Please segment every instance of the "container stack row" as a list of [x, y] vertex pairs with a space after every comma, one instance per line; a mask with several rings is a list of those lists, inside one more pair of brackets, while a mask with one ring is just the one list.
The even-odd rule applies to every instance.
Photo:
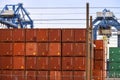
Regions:
[[[41, 50], [43, 49], [39, 47], [39, 46], [40, 45], [42, 45], [47, 43], [42, 43], [38, 44], [38, 47], [37, 47], [37, 43], [19, 43], [11, 44], [11, 45], [10, 47], [10, 43], [5, 43], [4, 42], [4, 46], [3, 45], [3, 43], [0, 43], [1, 48], [0, 49], [1, 54], [0, 57], [0, 69], [10, 69], [8, 70], [13, 69], [26, 69], [43, 70], [85, 70], [86, 60], [85, 60], [86, 58], [84, 54], [80, 51], [79, 52], [79, 54], [77, 51], [75, 51], [76, 53], [75, 55], [71, 55], [75, 53], [70, 54], [68, 53], [70, 52], [66, 52], [69, 54], [66, 54], [64, 52], [66, 51], [61, 51], [65, 54], [61, 54], [61, 52], [59, 49], [61, 49], [60, 43], [59, 46], [58, 43], [50, 43], [49, 45], [55, 46], [53, 47], [49, 47], [47, 51]], [[85, 46], [84, 44], [84, 47], [80, 48], [80, 49], [84, 49]], [[3, 48], [5, 45], [6, 47], [4, 48], [7, 48], [7, 49], [3, 49]], [[67, 50], [70, 50], [69, 47], [65, 47], [69, 49]], [[36, 51], [38, 50], [38, 48], [40, 49], [40, 51]], [[66, 48], [62, 47], [62, 49], [64, 49]], [[83, 44], [79, 45], [80, 46], [82, 45], [83, 46]], [[57, 48], [58, 46], [60, 47], [59, 48]], [[42, 52], [39, 54], [37, 53]], [[80, 52], [80, 54], [83, 54], [81, 55], [79, 55]], [[8, 45], [8, 44], [9, 44], [9, 48]], [[13, 49], [12, 47], [13, 45]], [[54, 49], [56, 50], [53, 50]], [[68, 63], [70, 64], [67, 64]]]
[[106, 76], [106, 56], [105, 51], [105, 47], [104, 43], [105, 45], [104, 40], [95, 40], [94, 42], [95, 46], [94, 51], [94, 59], [93, 72], [93, 76], [95, 80], [105, 80]]
[[0, 29], [0, 35], [1, 33], [0, 38], [0, 42], [41, 42], [39, 43], [43, 42], [45, 43], [47, 42], [51, 42], [49, 43], [53, 42], [57, 42], [59, 43], [66, 42], [85, 42], [86, 40], [86, 30], [84, 29]]
[[109, 55], [110, 53], [109, 58], [109, 64], [108, 62], [109, 67], [108, 65], [109, 71], [109, 77], [112, 78], [120, 78], [120, 48], [118, 47], [110, 47], [109, 50]]
[[0, 29], [0, 74], [0, 79], [5, 80], [85, 80], [86, 74], [86, 29]]

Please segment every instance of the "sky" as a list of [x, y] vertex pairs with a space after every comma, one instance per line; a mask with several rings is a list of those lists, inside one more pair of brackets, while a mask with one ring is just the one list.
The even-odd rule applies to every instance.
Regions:
[[[120, 7], [120, 1], [118, 0], [0, 0], [0, 7], [4, 7], [7, 4], [14, 4], [23, 3], [23, 5], [25, 8], [30, 7], [56, 7], [86, 7], [86, 3], [88, 2], [90, 6], [91, 7], [104, 7], [102, 8], [98, 8], [100, 9], [95, 8], [90, 8], [90, 13], [94, 13], [94, 14], [89, 14], [92, 15], [94, 19], [96, 16], [95, 12], [96, 14], [96, 12], [100, 11], [99, 12], [103, 10], [104, 8], [109, 7]], [[64, 19], [62, 18], [69, 19], [85, 19], [86, 17], [85, 12], [86, 14], [86, 12], [85, 8], [83, 10], [83, 8], [81, 9], [33, 9], [35, 10], [31, 9], [27, 9], [27, 10], [30, 14], [30, 15], [33, 20], [36, 19]], [[54, 21], [49, 22], [47, 21], [42, 22], [44, 21], [39, 22], [41, 21], [34, 21], [35, 23], [35, 27], [39, 26], [40, 27], [38, 23], [42, 23], [41, 25], [44, 27], [49, 27], [53, 26], [54, 27], [59, 26], [57, 27], [70, 26], [66, 24], [62, 25], [64, 24], [55, 24], [53, 25], [49, 24], [49, 26], [44, 23], [54, 23], [56, 22]], [[72, 25], [71, 23], [71, 27], [81, 27], [79, 26], [84, 27], [85, 25], [85, 20], [83, 21], [79, 21], [75, 20], [77, 21], [57, 21], [56, 23], [61, 23], [65, 22], [69, 23], [67, 22], [73, 23], [71, 22], [82, 23], [80, 24], [74, 24]], [[75, 14], [53, 15], [45, 15], [44, 13], [83, 13], [81, 14]], [[110, 9], [110, 10], [115, 12], [116, 13], [120, 12], [120, 8], [118, 12], [117, 9]], [[41, 16], [41, 14], [39, 15], [34, 15], [32, 14], [36, 14], [38, 13], [43, 13]], [[117, 13], [116, 16], [119, 16], [120, 17]]]
[[[57, 25], [58, 28], [68, 27], [69, 25], [69, 28], [75, 27], [73, 28], [81, 27], [85, 27], [85, 22], [87, 21], [80, 20], [82, 21], [74, 20], [69, 20], [53, 21], [35, 21], [37, 18], [37, 20], [40, 19], [86, 19], [86, 14], [85, 16], [86, 11], [85, 9], [87, 1], [89, 3], [90, 7], [104, 7], [102, 8], [90, 8], [90, 15], [93, 16], [93, 20], [94, 19], [96, 18], [96, 14], [94, 13], [102, 11], [104, 8], [109, 7], [120, 7], [120, 5], [120, 1], [118, 0], [0, 0], [0, 7], [4, 7], [7, 4], [14, 4], [23, 3], [23, 5], [25, 8], [32, 7], [32, 8], [35, 7], [83, 7], [85, 8], [73, 9], [28, 9], [26, 10], [30, 13], [30, 17], [34, 20], [34, 27], [42, 27], [40, 28], [49, 27], [54, 27], [54, 29]], [[120, 8], [119, 9], [119, 10], [114, 8], [114, 9], [107, 8], [116, 13], [120, 13]], [[59, 23], [80, 23], [78, 24], [70, 24], [72, 25], [66, 24], [56, 24]], [[48, 25], [44, 23], [46, 23], [57, 23], [55, 24], [50, 24]], [[119, 18], [120, 18], [120, 15], [118, 14], [115, 15]], [[53, 15], [49, 15], [49, 13], [54, 13], [57, 15], [51, 14]], [[62, 15], [58, 15], [58, 13], [63, 13]], [[65, 13], [70, 13], [68, 14], [63, 14]], [[75, 13], [76, 14], [71, 14], [71, 13]], [[82, 14], [77, 14], [80, 13]], [[44, 14], [45, 13], [47, 14]], [[36, 14], [38, 15], [35, 15]]]
[[0, 6], [4, 6], [6, 4], [13, 4], [20, 3], [24, 3], [25, 6], [29, 6], [36, 7], [40, 6], [44, 7], [42, 6], [46, 7], [50, 7], [63, 6], [71, 7], [72, 6], [74, 7], [79, 6], [77, 7], [81, 6], [85, 6], [86, 2], [89, 2], [91, 6], [100, 6], [98, 7], [103, 6], [101, 7], [106, 6], [104, 7], [109, 6], [117, 6], [118, 7], [120, 3], [119, 4], [120, 1], [118, 0], [0, 0], [0, 3], [2, 3]]
[[[120, 0], [0, 0], [0, 7], [4, 7], [7, 4], [14, 4], [23, 3], [25, 8], [28, 8], [27, 10], [30, 14], [31, 18], [34, 20], [34, 27], [37, 28], [81, 28], [86, 27], [86, 21], [84, 20], [64, 20], [56, 21], [52, 20], [54, 21], [49, 21], [39, 20], [40, 19], [85, 19], [86, 17], [86, 13], [85, 15], [86, 11], [85, 8], [73, 9], [29, 9], [28, 7], [33, 7], [31, 8], [37, 7], [41, 7], [39, 8], [44, 7], [86, 7], [86, 3], [88, 2], [90, 6], [91, 7], [103, 7], [103, 8], [90, 8], [90, 15], [94, 17], [92, 18], [95, 19], [96, 17], [96, 12], [100, 12], [105, 8], [107, 7], [107, 9], [108, 9], [115, 13], [115, 16], [118, 18], [120, 18], [120, 8], [109, 8], [112, 7], [120, 7]], [[115, 37], [117, 36], [112, 36], [114, 37], [110, 38], [110, 42], [113, 44], [108, 44], [112, 47], [113, 46], [117, 46], [117, 42]], [[39, 21], [35, 21], [37, 18], [38, 20]], [[75, 24], [70, 24], [72, 23], [77, 23]], [[80, 13], [82, 14], [77, 14]], [[61, 14], [62, 12], [62, 16]], [[62, 24], [63, 23], [65, 24]]]

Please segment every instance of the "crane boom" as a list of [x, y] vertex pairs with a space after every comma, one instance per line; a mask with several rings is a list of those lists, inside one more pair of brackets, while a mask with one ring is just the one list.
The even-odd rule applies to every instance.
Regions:
[[0, 23], [6, 25], [9, 29], [9, 27], [16, 28], [20, 28], [18, 27], [23, 28], [29, 28], [27, 27], [32, 28], [33, 28], [33, 22], [25, 8], [24, 8], [22, 3], [20, 3], [16, 5], [6, 5], [2, 10], [0, 13]]

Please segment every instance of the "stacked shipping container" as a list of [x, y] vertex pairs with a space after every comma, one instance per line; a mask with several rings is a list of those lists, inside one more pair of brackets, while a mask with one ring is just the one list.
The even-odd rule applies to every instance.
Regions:
[[[86, 74], [86, 29], [0, 29], [0, 34], [1, 32], [0, 39], [0, 74], [1, 72], [0, 79], [3, 80], [51, 80], [85, 80]], [[103, 73], [104, 67], [101, 65], [104, 65], [104, 54], [103, 47], [98, 47], [96, 42], [95, 57], [95, 62], [94, 71], [93, 75], [98, 77], [96, 78], [95, 76], [94, 80], [103, 80], [102, 78], [97, 76], [104, 76]]]
[[109, 77], [112, 78], [120, 78], [120, 48], [116, 47], [110, 47], [109, 50], [109, 55], [110, 53], [109, 58]]
[[86, 47], [86, 29], [77, 29], [79, 30], [75, 29], [77, 30], [73, 29], [75, 30], [71, 29], [63, 29], [62, 32], [62, 80], [85, 80], [86, 72], [85, 73], [86, 69], [86, 49], [85, 51]]
[[94, 61], [93, 72], [93, 76], [95, 80], [105, 80], [106, 76], [106, 59], [105, 48], [105, 44], [103, 40], [95, 40], [94, 43], [95, 43], [94, 54]]

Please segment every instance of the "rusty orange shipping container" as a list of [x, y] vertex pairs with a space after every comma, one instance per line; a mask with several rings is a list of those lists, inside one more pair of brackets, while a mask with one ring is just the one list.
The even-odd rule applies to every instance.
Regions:
[[13, 46], [12, 43], [0, 43], [0, 53], [1, 51], [0, 55], [12, 55], [13, 50]]
[[96, 80], [103, 80], [103, 76], [101, 75], [103, 75], [102, 71], [103, 72], [102, 70], [93, 70], [93, 79]]
[[23, 29], [13, 29], [13, 41], [23, 41], [24, 43], [25, 39], [25, 30]]
[[36, 80], [36, 71], [26, 71], [25, 73], [26, 77], [25, 75], [26, 80]]
[[24, 71], [13, 71], [12, 74], [13, 80], [25, 80], [25, 76]]
[[86, 56], [86, 43], [75, 43], [74, 46], [74, 55], [77, 56]]
[[12, 61], [12, 57], [0, 57], [0, 68], [3, 69], [12, 69], [12, 63], [13, 65]]
[[1, 60], [3, 60], [1, 58], [3, 57], [0, 57], [0, 72], [1, 70], [3, 65]]
[[2, 66], [1, 56], [0, 58], [0, 71], [1, 71], [3, 64]]
[[1, 35], [2, 34], [1, 36], [0, 34], [0, 42], [1, 41], [5, 41], [3, 39], [3, 34], [4, 36], [3, 31], [3, 29], [0, 29], [0, 33]]
[[36, 31], [37, 41], [40, 42], [38, 41], [43, 42], [48, 41], [48, 29], [37, 29]]
[[38, 56], [48, 56], [48, 52], [49, 48], [48, 50], [49, 46], [48, 48], [48, 43], [38, 43]]
[[104, 41], [102, 40], [96, 40], [94, 41], [95, 45], [95, 49], [99, 49], [97, 50], [101, 49], [104, 49]]
[[0, 41], [12, 41], [12, 35], [13, 37], [12, 33], [12, 29], [0, 29], [0, 35], [1, 33], [0, 37]]
[[25, 62], [26, 66], [26, 69], [31, 69], [29, 70], [34, 69], [35, 71], [36, 67], [36, 57], [26, 57], [26, 64]]
[[105, 60], [105, 51], [103, 50], [94, 50], [94, 59], [99, 60]]
[[1, 78], [0, 80], [13, 80], [12, 73], [13, 72], [8, 70], [4, 70], [2, 71], [1, 72], [1, 76], [0, 74]]
[[50, 69], [48, 70], [60, 70], [61, 68], [61, 58], [59, 57], [50, 57], [49, 60], [49, 67]]
[[13, 46], [14, 44], [13, 53], [15, 55], [20, 55], [24, 56], [25, 54], [25, 43], [14, 43]]
[[61, 56], [61, 44], [59, 43], [49, 43], [49, 56]]
[[62, 56], [73, 56], [74, 54], [73, 48], [75, 47], [73, 47], [74, 43], [62, 43]]
[[61, 72], [59, 71], [50, 71], [50, 80], [62, 80], [61, 77]]
[[[0, 69], [0, 74], [3, 74], [1, 72], [3, 71], [1, 70]], [[2, 77], [2, 75], [0, 75], [0, 80]]]
[[94, 69], [101, 70], [105, 70], [105, 61], [101, 60], [95, 60], [94, 63]]
[[36, 29], [26, 29], [26, 41], [36, 41]]
[[73, 72], [71, 71], [62, 71], [62, 80], [73, 80]]
[[37, 57], [37, 69], [40, 70], [48, 70], [48, 57]]
[[57, 41], [58, 42], [59, 41], [60, 43], [61, 39], [61, 30], [59, 29], [49, 29], [49, 41]]
[[73, 70], [73, 57], [62, 57], [62, 70]]
[[107, 71], [105, 70], [104, 69], [103, 73], [102, 77], [103, 75], [103, 80], [105, 80], [105, 79], [107, 76]]
[[62, 32], [62, 40], [63, 42], [70, 41], [74, 41], [74, 30], [70, 29], [63, 29]]
[[84, 42], [86, 42], [86, 29], [77, 29], [73, 30], [75, 31], [75, 41]]
[[86, 70], [86, 57], [74, 57], [73, 61], [74, 63], [73, 62], [74, 70]]
[[48, 80], [49, 78], [48, 71], [38, 71], [37, 74], [37, 80]]
[[36, 56], [37, 54], [37, 43], [26, 43], [26, 56]]
[[74, 71], [74, 77], [73, 75], [74, 79], [75, 80], [85, 80], [86, 76], [86, 75], [85, 71]]
[[13, 57], [13, 69], [25, 69], [25, 57]]

